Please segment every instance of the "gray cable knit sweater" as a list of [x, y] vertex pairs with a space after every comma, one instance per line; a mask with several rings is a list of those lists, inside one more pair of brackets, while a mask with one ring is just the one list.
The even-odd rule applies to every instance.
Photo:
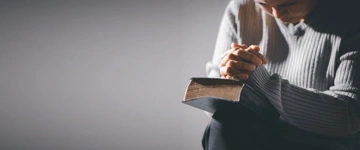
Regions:
[[[221, 23], [215, 48], [213, 59], [206, 64], [207, 73], [208, 77], [220, 77], [218, 66], [221, 54], [230, 48], [232, 42], [249, 45], [253, 44], [260, 45], [260, 52], [268, 59], [270, 63], [258, 67], [246, 82], [250, 86], [267, 97], [270, 102], [280, 114], [283, 121], [305, 131], [317, 134], [335, 137], [356, 136], [360, 129], [360, 52], [360, 12], [354, 1], [319, 0], [315, 8], [307, 17], [304, 22], [295, 25], [291, 24], [285, 24], [260, 10], [252, 0], [231, 0], [226, 9]], [[313, 140], [313, 142], [325, 145], [331, 149], [352, 149], [360, 144], [359, 140], [353, 139], [337, 139], [329, 139], [324, 142]]]

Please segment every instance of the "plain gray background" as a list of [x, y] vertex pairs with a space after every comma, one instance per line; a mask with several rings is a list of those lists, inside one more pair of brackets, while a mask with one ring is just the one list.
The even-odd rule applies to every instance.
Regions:
[[0, 149], [22, 150], [81, 150], [85, 149], [112, 150], [201, 150], [201, 137], [210, 118], [201, 111], [181, 103], [185, 89], [190, 77], [205, 76], [205, 62], [211, 59], [221, 18], [228, 1], [218, 0], [159, 0], [81, 1], [77, 0], [37, 1], [26, 0], [20, 1], [1, 0], [0, 8]]

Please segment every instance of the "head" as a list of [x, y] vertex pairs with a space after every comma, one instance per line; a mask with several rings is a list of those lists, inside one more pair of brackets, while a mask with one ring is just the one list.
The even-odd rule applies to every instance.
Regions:
[[271, 15], [285, 23], [297, 23], [301, 21], [311, 12], [315, 5], [317, 1], [318, 0], [254, 0], [259, 6], [261, 9]]

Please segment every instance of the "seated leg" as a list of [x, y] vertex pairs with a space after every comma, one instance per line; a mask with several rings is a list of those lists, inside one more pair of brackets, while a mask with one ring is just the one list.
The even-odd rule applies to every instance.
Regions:
[[300, 142], [296, 142], [288, 140], [288, 138], [285, 138], [279, 134], [279, 130], [275, 125], [268, 122], [262, 119], [253, 113], [241, 108], [230, 108], [225, 110], [219, 110], [215, 112], [212, 118], [205, 131], [202, 141], [202, 145], [205, 150], [291, 150], [298, 150], [311, 149], [322, 150], [322, 148], [316, 147], [312, 145], [304, 144], [300, 144]]
[[269, 150], [274, 149], [275, 144], [279, 138], [277, 136], [272, 129], [271, 131], [271, 126], [254, 114], [250, 112], [240, 111], [244, 109], [229, 109], [225, 110], [220, 110], [216, 112], [213, 116], [211, 121], [207, 127], [203, 138], [202, 145], [205, 150]]

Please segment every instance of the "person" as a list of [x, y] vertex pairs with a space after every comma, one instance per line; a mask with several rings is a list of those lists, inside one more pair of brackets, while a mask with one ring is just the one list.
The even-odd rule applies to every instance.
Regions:
[[238, 107], [217, 110], [213, 115], [204, 133], [202, 144], [203, 148], [207, 150], [248, 149], [254, 150], [279, 149], [318, 149], [333, 149], [337, 150], [360, 149], [360, 51], [360, 10], [356, 1], [346, 0], [342, 1], [328, 0], [230, 0], [225, 10], [220, 26], [212, 60], [206, 63], [206, 72], [208, 77], [233, 79], [243, 81], [245, 86], [242, 88], [251, 88], [258, 93], [262, 94], [279, 114], [279, 119], [272, 123], [265, 121], [252, 113]]

